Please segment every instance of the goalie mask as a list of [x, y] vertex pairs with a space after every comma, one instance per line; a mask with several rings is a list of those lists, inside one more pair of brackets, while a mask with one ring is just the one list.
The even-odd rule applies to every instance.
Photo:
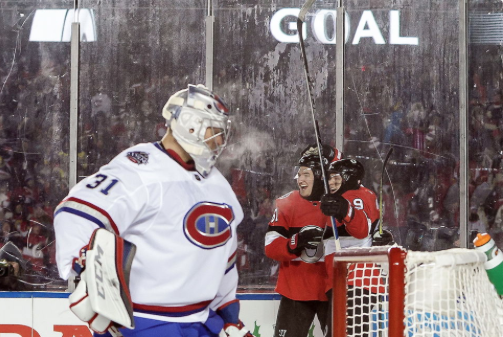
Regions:
[[[184, 150], [191, 156], [195, 163], [195, 168], [203, 177], [207, 177], [227, 144], [230, 131], [229, 111], [227, 105], [217, 96], [208, 89], [202, 85], [189, 85], [188, 88], [180, 91], [171, 96], [163, 109], [162, 115], [165, 118], [173, 136]], [[207, 133], [207, 129], [211, 129], [211, 137], [206, 138]], [[215, 140], [221, 136], [223, 141], [220, 143]]]
[[336, 162], [331, 163], [328, 168], [327, 172], [328, 178], [332, 175], [340, 175], [342, 179], [341, 185], [337, 192], [341, 194], [349, 190], [354, 190], [359, 188], [362, 181], [364, 177], [365, 171], [363, 165], [358, 161], [354, 159], [343, 159]]
[[[319, 158], [319, 154], [317, 145], [313, 144], [304, 149], [301, 154], [301, 157], [298, 162], [298, 167], [308, 167], [313, 172], [314, 180], [310, 195], [306, 196], [301, 194], [304, 199], [311, 201], [319, 201], [324, 193], [324, 185], [321, 166], [321, 162]], [[324, 170], [326, 170], [331, 162], [339, 160], [341, 158], [341, 154], [335, 149], [327, 145], [322, 146], [323, 151], [322, 151]], [[298, 178], [299, 174], [294, 178]]]

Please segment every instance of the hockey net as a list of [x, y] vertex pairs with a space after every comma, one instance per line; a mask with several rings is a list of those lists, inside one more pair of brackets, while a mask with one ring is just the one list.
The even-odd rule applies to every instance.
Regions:
[[495, 337], [503, 337], [503, 303], [490, 282], [484, 267], [485, 257], [483, 253], [467, 249], [453, 249], [436, 252], [407, 252], [402, 247], [384, 247], [344, 249], [334, 255], [333, 326], [334, 336], [379, 336], [402, 337], [421, 336], [442, 337], [446, 336]]

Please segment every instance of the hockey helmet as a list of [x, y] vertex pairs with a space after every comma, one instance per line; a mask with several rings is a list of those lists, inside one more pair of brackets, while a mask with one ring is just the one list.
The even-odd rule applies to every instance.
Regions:
[[[163, 108], [162, 114], [166, 121], [174, 137], [183, 149], [191, 156], [195, 163], [196, 170], [204, 177], [208, 176], [216, 161], [226, 146], [230, 133], [230, 129], [229, 110], [225, 102], [207, 88], [200, 84], [196, 86], [189, 84], [187, 89], [184, 89], [171, 96]], [[222, 135], [223, 140], [222, 144], [211, 146], [209, 142]], [[212, 137], [205, 139], [206, 131], [209, 128], [213, 129]]]
[[355, 159], [343, 159], [338, 161], [331, 163], [328, 168], [327, 173], [328, 176], [335, 174], [341, 176], [342, 180], [341, 186], [337, 192], [343, 193], [348, 190], [358, 189], [362, 180], [363, 180], [365, 172], [363, 165]]
[[302, 166], [311, 168], [314, 175], [314, 182], [312, 192], [308, 197], [303, 197], [307, 200], [312, 201], [319, 201], [324, 192], [324, 185], [321, 167], [321, 161], [325, 172], [331, 162], [339, 160], [342, 157], [338, 150], [326, 145], [322, 145], [322, 161], [319, 158], [318, 145], [314, 144], [304, 149], [301, 154], [301, 158], [299, 160], [297, 166], [302, 168]]

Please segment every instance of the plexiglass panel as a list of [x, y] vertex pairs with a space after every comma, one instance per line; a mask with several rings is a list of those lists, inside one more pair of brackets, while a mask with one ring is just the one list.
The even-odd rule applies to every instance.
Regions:
[[[80, 0], [81, 43], [77, 174], [80, 179], [93, 173], [122, 150], [134, 144], [159, 140], [166, 130], [160, 111], [170, 95], [192, 83], [205, 83], [207, 42], [213, 43], [213, 90], [229, 103], [234, 117], [231, 143], [218, 166], [231, 183], [242, 204], [246, 215], [239, 232], [238, 264], [242, 289], [273, 289], [278, 265], [264, 256], [264, 237], [276, 198], [296, 188], [294, 168], [301, 150], [316, 140], [295, 21], [303, 1], [213, 1], [214, 37], [206, 36], [207, 1]], [[412, 250], [438, 250], [458, 246], [459, 210], [459, 1], [350, 1], [343, 2], [346, 12], [344, 87], [344, 155], [361, 161], [367, 170], [364, 185], [379, 193], [383, 159], [390, 148], [394, 148], [382, 188], [385, 226], [393, 232], [398, 243]], [[70, 24], [75, 18], [72, 1], [0, 1], [0, 129], [0, 198], [3, 224], [2, 245], [10, 241], [19, 249], [26, 272], [20, 287], [31, 289], [67, 288], [56, 275], [51, 212], [68, 191], [70, 68]], [[500, 186], [501, 53], [500, 22], [501, 2], [476, 1], [470, 5], [470, 230], [488, 230], [501, 243]], [[316, 1], [304, 24], [306, 49], [322, 142], [334, 145], [336, 125], [336, 1]]]
[[70, 70], [70, 44], [64, 40], [65, 33], [69, 33], [66, 19], [68, 14], [69, 1], [0, 1], [0, 198], [1, 206], [0, 219], [2, 223], [0, 259], [16, 263], [16, 269], [1, 269], [5, 272], [9, 270], [10, 275], [0, 277], [0, 290], [12, 290], [66, 289], [66, 282], [59, 281], [55, 261], [55, 248], [52, 221], [54, 208], [68, 191], [68, 142]]
[[[287, 1], [275, 1], [271, 3], [237, 3], [233, 1], [219, 1], [215, 26], [215, 90], [223, 91], [229, 99], [235, 113], [233, 142], [227, 152], [228, 164], [225, 171], [242, 202], [246, 217], [240, 228], [240, 257], [237, 262], [240, 269], [240, 283], [242, 287], [271, 289], [276, 283], [278, 264], [264, 255], [264, 240], [268, 225], [273, 213], [275, 199], [297, 188], [294, 169], [300, 157], [300, 152], [308, 145], [316, 142], [310, 105], [296, 26], [296, 19], [302, 3]], [[325, 13], [310, 18], [306, 25], [306, 51], [309, 62], [316, 108], [316, 118], [319, 122], [322, 142], [334, 145], [335, 137], [335, 46], [332, 41], [334, 37], [334, 3], [326, 2], [313, 9], [312, 14], [325, 9]], [[311, 25], [315, 20], [318, 36], [314, 37]]]
[[459, 184], [458, 179], [459, 149], [459, 98], [458, 94], [459, 78], [459, 54], [458, 1], [453, 0], [424, 2], [404, 1], [396, 3], [384, 1], [373, 2], [345, 1], [349, 30], [346, 37], [345, 92], [345, 154], [362, 161], [366, 169], [365, 185], [379, 193], [383, 160], [390, 148], [394, 151], [386, 169], [382, 186], [383, 196], [384, 225], [393, 232], [397, 242], [409, 249], [431, 251], [450, 248], [458, 245]]
[[161, 111], [169, 96], [179, 90], [186, 88], [188, 84], [204, 83], [205, 19], [205, 1], [154, 1], [147, 3], [143, 1], [123, 1], [115, 2], [86, 1], [85, 6], [93, 15], [96, 32], [96, 41], [82, 44], [81, 59], [79, 145], [79, 176], [86, 176], [95, 172], [122, 150], [137, 143], [160, 140], [166, 131]]
[[503, 115], [502, 104], [502, 80], [503, 76], [502, 55], [503, 36], [502, 32], [503, 20], [503, 7], [501, 2], [495, 1], [475, 1], [469, 3], [469, 31], [470, 35], [469, 54], [469, 126], [470, 130], [469, 145], [469, 184], [470, 190], [468, 229], [472, 239], [479, 232], [489, 232], [500, 247], [503, 243], [503, 230], [502, 213], [503, 197], [502, 154], [502, 122]]

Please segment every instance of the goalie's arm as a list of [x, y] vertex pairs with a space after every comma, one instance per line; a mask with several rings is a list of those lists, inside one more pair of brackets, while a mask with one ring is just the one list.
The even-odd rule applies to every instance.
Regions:
[[94, 223], [83, 218], [70, 213], [62, 212], [56, 215], [54, 221], [56, 241], [56, 259], [60, 277], [66, 280], [72, 275], [76, 276], [76, 273], [72, 269], [73, 260], [79, 258], [80, 249], [88, 244], [93, 232], [99, 227]]
[[238, 274], [236, 264], [236, 259], [237, 253], [236, 246], [238, 245], [233, 245], [233, 252], [228, 259], [225, 273], [221, 280], [217, 295], [210, 305], [210, 308], [215, 311], [223, 305], [236, 299], [236, 293], [238, 282]]
[[[121, 176], [121, 171], [125, 171], [122, 165], [107, 165], [101, 169], [99, 173], [88, 177], [73, 188], [70, 193], [56, 208], [54, 224], [56, 236], [57, 260], [58, 268], [62, 277], [66, 279], [71, 275], [71, 263], [73, 258], [78, 256], [80, 248], [88, 243], [93, 231], [98, 228], [104, 228], [122, 237], [132, 224], [132, 219], [146, 224], [143, 220], [156, 211], [157, 205], [149, 201], [158, 196], [152, 196], [148, 189], [137, 174], [131, 174], [125, 178]], [[106, 185], [108, 181], [115, 181], [113, 188], [109, 189], [106, 194], [102, 192], [100, 181]]]
[[232, 337], [254, 337], [239, 319], [239, 312], [240, 310], [239, 301], [236, 297], [236, 293], [238, 282], [238, 273], [236, 265], [237, 244], [234, 240], [232, 248], [233, 253], [231, 255], [228, 259], [225, 273], [221, 281], [216, 298], [210, 303], [210, 308], [218, 314], [224, 320], [224, 330], [227, 336]]

